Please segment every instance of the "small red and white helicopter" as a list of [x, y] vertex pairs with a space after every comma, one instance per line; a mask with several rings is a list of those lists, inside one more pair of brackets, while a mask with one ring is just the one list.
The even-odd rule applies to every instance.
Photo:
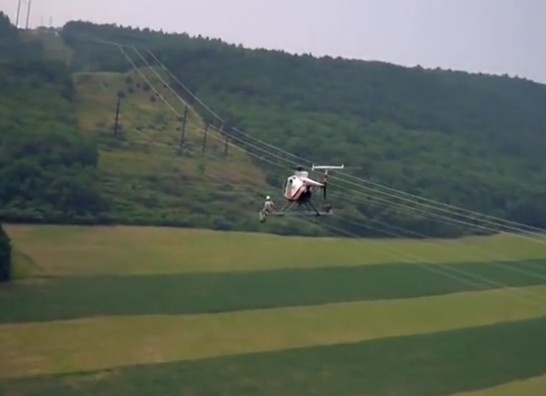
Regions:
[[[302, 216], [320, 216], [332, 214], [332, 205], [326, 202], [327, 198], [328, 175], [330, 170], [344, 169], [344, 165], [337, 166], [325, 165], [313, 165], [311, 171], [322, 170], [324, 171], [321, 182], [309, 177], [309, 172], [300, 167], [296, 168], [295, 173], [287, 178], [282, 189], [283, 197], [287, 202], [285, 206], [279, 211], [270, 208], [266, 200], [266, 205], [260, 213], [260, 221], [264, 223], [268, 215], [275, 216], [297, 215]], [[313, 205], [312, 191], [315, 187], [323, 190], [323, 205], [320, 211]], [[296, 206], [303, 206], [309, 210], [305, 211], [291, 211]]]

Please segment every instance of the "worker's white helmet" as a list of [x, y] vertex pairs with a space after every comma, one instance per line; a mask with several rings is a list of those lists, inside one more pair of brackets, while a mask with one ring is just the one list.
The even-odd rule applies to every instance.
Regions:
[[268, 196], [270, 195], [266, 196], [266, 200], [270, 200], [270, 196]]

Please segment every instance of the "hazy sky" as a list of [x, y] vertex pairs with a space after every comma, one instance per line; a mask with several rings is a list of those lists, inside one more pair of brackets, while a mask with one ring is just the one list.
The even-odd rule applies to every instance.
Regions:
[[[192, 35], [202, 35], [253, 48], [281, 49], [293, 53], [307, 53], [390, 62], [410, 66], [439, 67], [478, 72], [515, 75], [546, 83], [546, 0], [252, 0], [32, 0], [31, 27], [49, 23], [49, 18], [53, 17], [53, 25], [59, 26], [70, 20], [79, 19], [102, 23], [111, 23], [160, 29], [170, 32], [186, 32]], [[0, 9], [15, 20], [18, 0], [0, 0]], [[23, 25], [26, 17], [24, 5], [21, 20]], [[21, 0], [25, 5], [30, 0]]]

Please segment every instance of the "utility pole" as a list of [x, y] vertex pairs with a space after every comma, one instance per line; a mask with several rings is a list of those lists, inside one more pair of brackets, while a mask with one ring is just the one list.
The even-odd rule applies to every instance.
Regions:
[[182, 150], [185, 142], [185, 136], [187, 119], [187, 115], [188, 111], [187, 106], [185, 106], [184, 111], [184, 115], [182, 121], [182, 129], [180, 139], [180, 150]]
[[224, 153], [224, 157], [227, 157], [228, 155], [229, 139], [228, 135], [226, 135], [225, 138]]
[[28, 0], [27, 16], [26, 23], [26, 29], [28, 29], [29, 25], [30, 16], [31, 12], [31, 8], [32, 0]]
[[203, 142], [202, 153], [203, 154], [205, 153], [207, 141], [207, 137], [208, 133], [209, 123], [207, 122], [205, 129]]
[[224, 150], [224, 157], [227, 157], [228, 153], [229, 141], [229, 137], [224, 128], [224, 124], [223, 123], [220, 130], [220, 134], [223, 135], [224, 135], [225, 139]]
[[19, 21], [21, 6], [21, 1], [23, 0], [18, 0], [18, 4], [16, 18], [16, 26], [18, 29], [19, 25]]
[[114, 135], [115, 137], [119, 137], [119, 117], [121, 101], [121, 96], [119, 93], [117, 96], [117, 103], [115, 116], [114, 131]]

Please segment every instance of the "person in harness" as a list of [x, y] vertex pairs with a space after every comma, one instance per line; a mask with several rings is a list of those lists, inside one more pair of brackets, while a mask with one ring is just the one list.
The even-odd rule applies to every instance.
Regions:
[[275, 209], [275, 205], [270, 196], [267, 196], [263, 208], [260, 212], [260, 222], [264, 222], [267, 216], [272, 213]]

